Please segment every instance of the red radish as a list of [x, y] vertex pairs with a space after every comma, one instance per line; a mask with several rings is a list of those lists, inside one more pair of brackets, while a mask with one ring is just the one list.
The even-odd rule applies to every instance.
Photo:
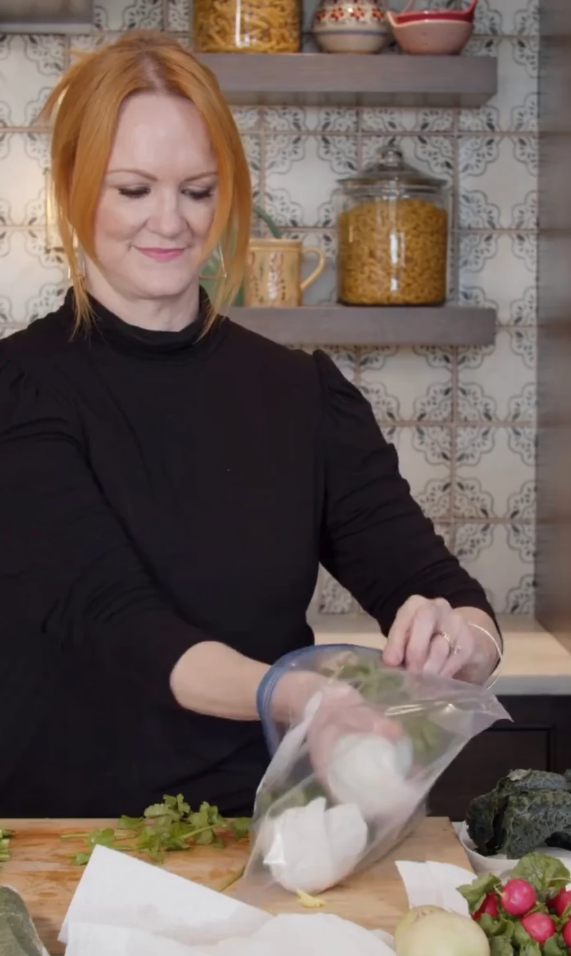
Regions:
[[537, 899], [535, 890], [531, 884], [525, 880], [519, 879], [511, 879], [506, 882], [501, 893], [501, 899], [502, 905], [508, 915], [517, 916], [522, 916], [529, 912], [535, 904]]
[[492, 917], [498, 917], [499, 913], [497, 899], [494, 893], [490, 892], [486, 896], [481, 906], [476, 912], [472, 914], [472, 919], [479, 920], [482, 915], [486, 914]]
[[545, 943], [548, 939], [556, 933], [556, 927], [553, 919], [544, 913], [537, 912], [529, 914], [521, 919], [521, 924], [528, 934], [536, 941], [541, 944]]
[[563, 939], [566, 945], [571, 948], [571, 920], [569, 920], [562, 929], [562, 933]]
[[549, 901], [548, 905], [550, 910], [554, 911], [560, 918], [563, 914], [567, 906], [571, 906], [571, 890], [563, 888], [559, 890], [556, 896]]

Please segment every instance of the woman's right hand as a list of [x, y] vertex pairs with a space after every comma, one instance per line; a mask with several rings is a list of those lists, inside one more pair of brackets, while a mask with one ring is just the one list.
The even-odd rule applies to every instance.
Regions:
[[311, 762], [316, 774], [321, 780], [325, 780], [331, 766], [333, 753], [339, 740], [349, 735], [369, 735], [381, 737], [395, 744], [402, 739], [403, 733], [399, 725], [368, 704], [356, 690], [348, 684], [326, 690], [309, 726], [307, 736]]
[[370, 734], [379, 736], [397, 743], [403, 736], [400, 726], [368, 704], [357, 690], [347, 683], [330, 679], [311, 671], [290, 671], [283, 676], [275, 687], [272, 703], [272, 715], [277, 722], [291, 726], [300, 723], [307, 715], [307, 706], [312, 699], [315, 708], [307, 730], [307, 737], [311, 762], [316, 774], [321, 780], [325, 780], [335, 746], [342, 737], [351, 734]]

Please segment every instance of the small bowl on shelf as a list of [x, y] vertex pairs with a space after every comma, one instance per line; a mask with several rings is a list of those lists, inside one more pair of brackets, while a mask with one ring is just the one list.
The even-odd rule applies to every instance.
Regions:
[[313, 34], [318, 45], [323, 52], [350, 54], [377, 54], [388, 44], [390, 37], [383, 8], [378, 0], [321, 0], [313, 19]]
[[404, 53], [412, 55], [430, 55], [439, 56], [459, 54], [465, 46], [470, 38], [473, 31], [473, 22], [465, 19], [455, 19], [432, 16], [428, 17], [420, 15], [414, 19], [402, 21], [388, 10], [387, 19], [394, 37]]
[[396, 21], [401, 24], [423, 20], [427, 21], [434, 20], [442, 20], [458, 22], [468, 22], [472, 23], [474, 19], [476, 7], [478, 0], [471, 0], [468, 7], [464, 10], [429, 9], [419, 10], [414, 10], [415, 0], [411, 0], [401, 12], [393, 15]]

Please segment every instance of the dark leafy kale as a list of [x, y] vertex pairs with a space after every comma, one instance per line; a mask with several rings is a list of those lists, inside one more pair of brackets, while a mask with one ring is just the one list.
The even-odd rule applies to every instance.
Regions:
[[561, 848], [568, 851], [571, 851], [571, 832], [557, 832], [548, 837], [545, 842], [547, 846]]
[[544, 845], [571, 848], [571, 775], [569, 771], [564, 775], [532, 770], [517, 770], [500, 779], [494, 790], [472, 800], [468, 808], [466, 820], [469, 834], [479, 853], [486, 856], [502, 852], [509, 858], [519, 858]]
[[481, 854], [485, 855], [494, 854], [496, 844], [494, 832], [494, 821], [496, 817], [496, 809], [494, 801], [494, 791], [474, 798], [469, 805], [466, 818], [469, 835]]

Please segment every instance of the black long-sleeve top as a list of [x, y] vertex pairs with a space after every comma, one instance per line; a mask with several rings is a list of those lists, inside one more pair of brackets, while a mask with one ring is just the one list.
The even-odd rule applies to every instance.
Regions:
[[127, 325], [95, 302], [96, 320], [90, 331], [73, 334], [73, 301], [70, 293], [61, 309], [0, 344], [0, 816], [111, 816], [137, 812], [166, 793], [182, 792], [193, 804], [207, 799], [226, 812], [247, 812], [268, 759], [258, 722], [231, 722], [184, 711], [172, 697], [168, 675], [186, 649], [205, 640], [217, 640], [267, 664], [314, 641], [305, 617], [321, 561], [387, 632], [401, 604], [414, 593], [492, 612], [483, 592], [451, 556], [413, 500], [399, 471], [395, 449], [384, 441], [368, 404], [325, 354], [287, 350], [220, 317], [203, 337], [203, 314], [182, 332], [152, 332]]

